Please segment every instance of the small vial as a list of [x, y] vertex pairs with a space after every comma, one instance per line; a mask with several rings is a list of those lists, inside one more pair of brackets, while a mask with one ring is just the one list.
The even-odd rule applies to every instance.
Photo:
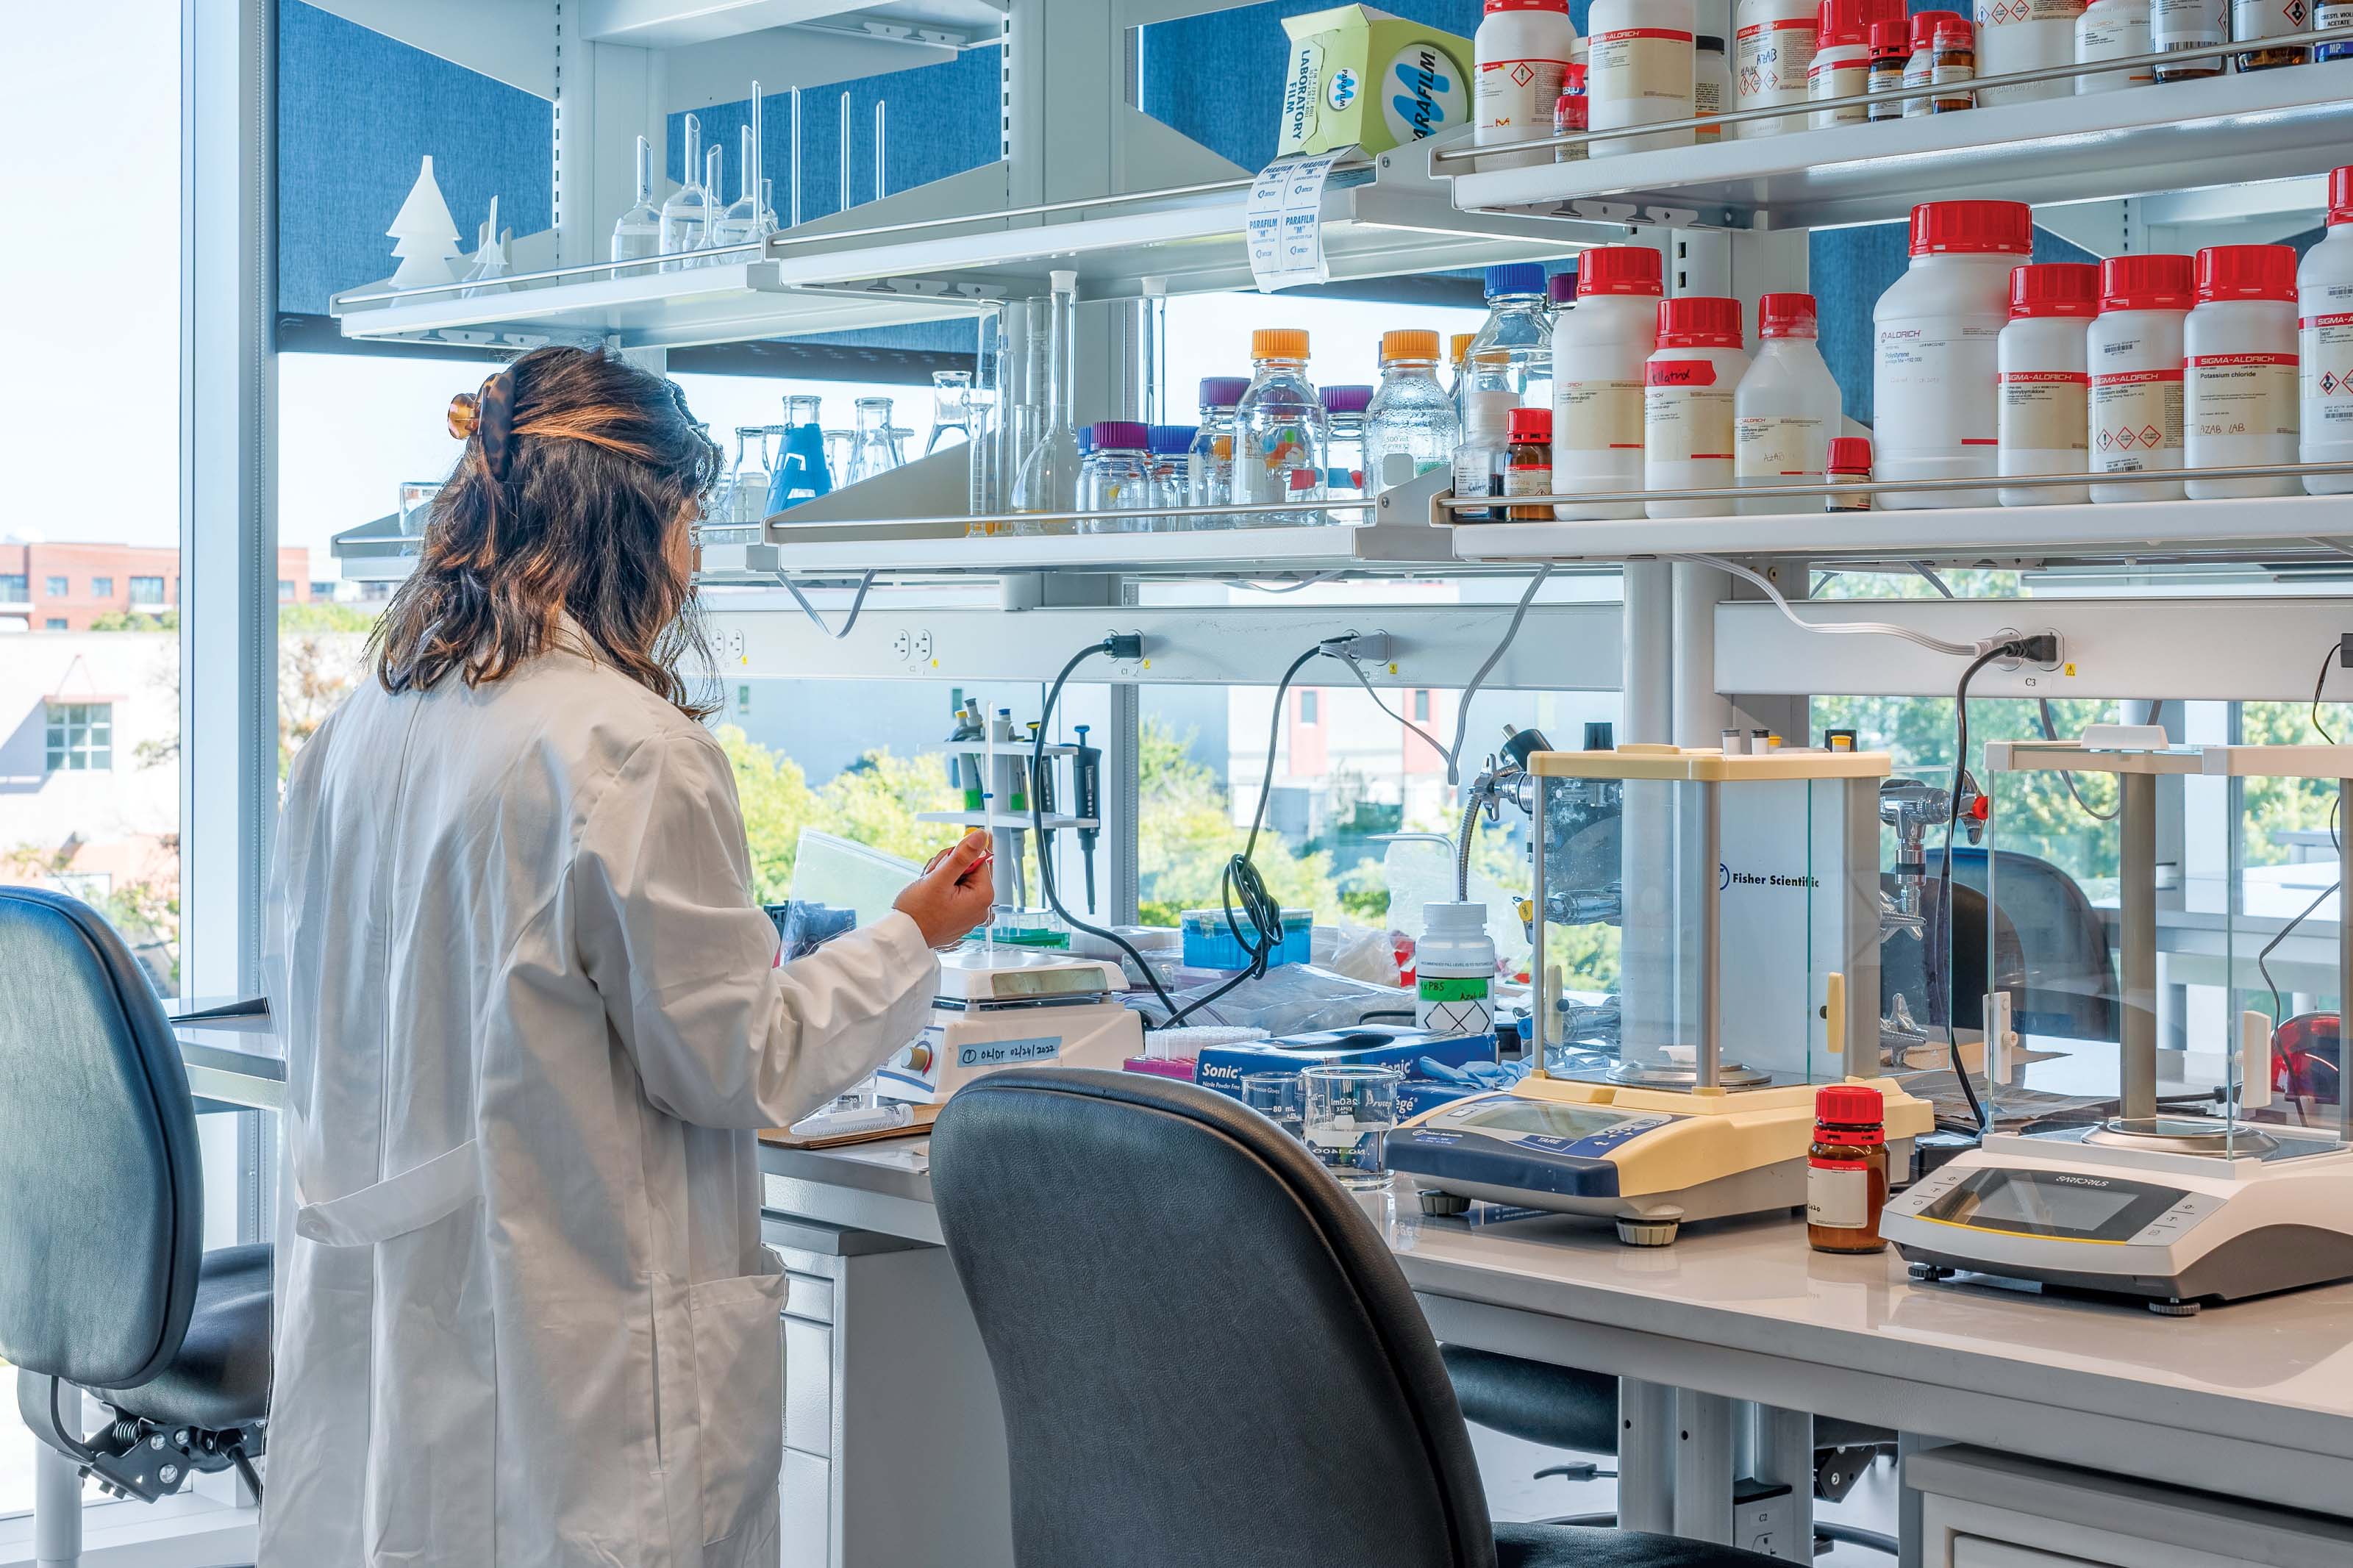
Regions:
[[[1907, 26], [1902, 21], [1874, 23], [1870, 30], [1871, 60], [1866, 90], [1873, 94], [1902, 88], [1909, 52]], [[1868, 105], [1868, 119], [1873, 121], [1896, 120], [1905, 115], [1903, 102], [1889, 100]]]
[[1809, 1155], [1807, 1209], [1809, 1242], [1817, 1252], [1851, 1255], [1878, 1253], [1886, 1246], [1879, 1230], [1890, 1183], [1883, 1096], [1878, 1089], [1856, 1085], [1836, 1085], [1821, 1088], [1817, 1094], [1817, 1124]]
[[1841, 437], [1833, 438], [1829, 448], [1826, 481], [1831, 487], [1858, 487], [1849, 490], [1834, 489], [1825, 496], [1824, 510], [1829, 512], [1867, 512], [1873, 510], [1872, 494], [1867, 488], [1872, 479], [1872, 450], [1868, 438]]
[[1754, 729], [1749, 731], [1746, 750], [1750, 754], [1757, 755], [1767, 754], [1770, 751], [1769, 739], [1769, 731], [1762, 729]]
[[[1554, 135], [1583, 134], [1589, 130], [1589, 100], [1587, 91], [1587, 66], [1581, 62], [1571, 62], [1567, 68], [1563, 91], [1556, 102], [1554, 112]], [[1581, 142], [1554, 148], [1556, 161], [1561, 163], [1585, 162], [1589, 156], [1588, 145]]]
[[1851, 729], [1835, 729], [1825, 731], [1825, 749], [1834, 752], [1857, 751], [1857, 732]]
[[1720, 735], [1720, 746], [1724, 754], [1728, 756], [1741, 754], [1746, 750], [1746, 732], [1737, 729], [1725, 729]]
[[[1964, 20], [1940, 22], [1936, 30], [1933, 48], [1931, 82], [1939, 88], [1973, 82], [1977, 74], [1976, 45], [1973, 26]], [[1962, 91], [1951, 94], [1940, 93], [1929, 100], [1929, 113], [1944, 113], [1976, 108], [1976, 99], [1973, 91]]]
[[[1509, 447], [1503, 491], [1506, 497], [1548, 497], [1553, 489], [1552, 408], [1513, 409], [1509, 422]], [[1551, 521], [1555, 515], [1551, 503], [1513, 506], [1505, 513], [1511, 521]]]

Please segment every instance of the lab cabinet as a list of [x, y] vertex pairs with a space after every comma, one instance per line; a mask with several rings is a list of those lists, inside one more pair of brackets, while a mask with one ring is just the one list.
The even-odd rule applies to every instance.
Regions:
[[1916, 1452], [1905, 1459], [1904, 1484], [1920, 1496], [1920, 1568], [2342, 1568], [2353, 1560], [2353, 1522], [2261, 1506], [2221, 1495], [2179, 1489], [1983, 1449], [1959, 1447]]
[[764, 1214], [763, 1237], [784, 1259], [789, 1284], [780, 1326], [786, 1358], [780, 1497], [782, 1568], [898, 1568], [934, 1563], [977, 1568], [1011, 1568], [1009, 1486], [1000, 1414], [988, 1363], [947, 1254], [941, 1247], [770, 1211]]

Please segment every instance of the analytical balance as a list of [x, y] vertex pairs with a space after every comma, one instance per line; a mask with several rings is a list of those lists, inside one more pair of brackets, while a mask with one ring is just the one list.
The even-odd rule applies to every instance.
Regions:
[[[2107, 774], [2116, 779], [2121, 804], [2108, 854], [2119, 869], [2118, 968], [2104, 1010], [2073, 994], [2075, 1037], [2035, 1037], [2056, 1056], [2020, 1074], [2015, 1016], [2065, 1016], [2068, 979], [2037, 967], [2031, 949], [2026, 982], [1988, 994], [1989, 1090], [1998, 1107], [2019, 1078], [2054, 1072], [2114, 1087], [2116, 1098], [2088, 1125], [2026, 1134], [1995, 1134], [1890, 1203], [1881, 1229], [1925, 1280], [1971, 1271], [2140, 1299], [2160, 1314], [2192, 1315], [2200, 1306], [2353, 1277], [2353, 1138], [2344, 1106], [2290, 1090], [2275, 1100], [2273, 1015], [2236, 1009], [2242, 995], [2269, 1001], [2266, 969], [2294, 994], [2338, 994], [2353, 967], [2353, 921], [2297, 950], [2280, 952], [2304, 899], [2264, 910], [2264, 879], [2248, 876], [2241, 834], [2231, 831], [2226, 876], [2194, 873], [2160, 891], [2158, 876], [2159, 802], [2169, 795], [2177, 812], [2200, 790], [2223, 803], [2234, 779], [2268, 776], [2343, 798], [2353, 772], [2353, 747], [2192, 747], [2170, 745], [2161, 731], [2115, 728], [2070, 742], [1993, 743], [1987, 748], [1991, 808], [1987, 903], [2000, 906], [2005, 875], [2023, 889], [2038, 860], [1998, 848], [2010, 805], [2038, 773]], [[2162, 919], [2221, 942], [2221, 965], [2184, 973], [2226, 985], [2224, 1029], [2197, 1029], [2202, 1015], [2181, 979], [2159, 968], [2157, 935]]]
[[[1610, 751], [1537, 753], [1527, 761], [1535, 790], [1534, 1010], [1540, 1067], [1513, 1090], [1443, 1105], [1405, 1124], [1389, 1141], [1390, 1162], [1417, 1180], [1432, 1212], [1458, 1212], [1472, 1198], [1611, 1219], [1628, 1245], [1667, 1245], [1683, 1222], [1802, 1206], [1817, 1085], [1841, 1080], [1851, 1062], [1883, 1097], [1893, 1160], [1905, 1169], [1913, 1140], [1933, 1129], [1932, 1108], [1878, 1076], [1879, 783], [1891, 770], [1885, 753], [1788, 751], [1746, 755], [1632, 744]], [[1613, 796], [1615, 835], [1603, 853], [1589, 834], [1597, 798]]]
[[1126, 1058], [1143, 1054], [1141, 1018], [1121, 1002], [1127, 984], [1118, 964], [1005, 945], [970, 944], [941, 959], [939, 989], [929, 1021], [921, 1036], [876, 1072], [872, 1084], [879, 1099], [939, 1102], [978, 1076], [1005, 1067], [1047, 1065], [1118, 1069]]

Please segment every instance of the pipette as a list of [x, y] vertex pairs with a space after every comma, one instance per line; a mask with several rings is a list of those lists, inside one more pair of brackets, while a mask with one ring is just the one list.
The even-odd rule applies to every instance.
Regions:
[[[1086, 823], [1099, 821], [1101, 751], [1088, 744], [1089, 725], [1075, 725], [1077, 740], [1073, 767], [1074, 795], [1072, 814]], [[1095, 850], [1100, 830], [1095, 826], [1081, 826], [1076, 832], [1082, 857], [1087, 908], [1090, 918], [1096, 914]]]

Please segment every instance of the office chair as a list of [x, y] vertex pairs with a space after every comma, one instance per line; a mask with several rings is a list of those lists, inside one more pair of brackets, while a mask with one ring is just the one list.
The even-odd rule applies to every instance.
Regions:
[[[2002, 850], [1992, 895], [2003, 920], [2015, 929], [2022, 955], [2025, 995], [2011, 1025], [2019, 1033], [2096, 1040], [2116, 1040], [2121, 1030], [2121, 1001], [2108, 928], [2073, 878], [2051, 862], [2020, 851]], [[1989, 850], [1975, 847], [1956, 847], [1953, 869], [1956, 884], [1985, 894]], [[1968, 973], [1958, 973], [1966, 990]]]
[[[0, 1358], [16, 1365], [19, 1411], [36, 1437], [111, 1493], [151, 1501], [177, 1490], [189, 1475], [235, 1468], [259, 1496], [251, 1459], [262, 1454], [269, 1372], [270, 1247], [258, 1245], [202, 1252], [203, 1191], [195, 1110], [171, 1026], [141, 971], [113, 928], [83, 902], [42, 889], [0, 886]], [[79, 1560], [79, 1489], [43, 1486], [36, 1509], [37, 1552], [43, 1567]], [[78, 1428], [85, 1391], [111, 1411], [107, 1426], [86, 1438]]]
[[1220, 1094], [1155, 1077], [1076, 1069], [1009, 1068], [968, 1085], [944, 1107], [933, 1134], [931, 1174], [943, 1232], [996, 1373], [1011, 1465], [1014, 1545], [1021, 1568], [1220, 1568], [1238, 1563], [1283, 1563], [1289, 1568], [1758, 1568], [1772, 1560], [1722, 1546], [1620, 1531], [1491, 1523], [1466, 1429], [1436, 1348], [1400, 1270], [1360, 1205], [1274, 1125]]

